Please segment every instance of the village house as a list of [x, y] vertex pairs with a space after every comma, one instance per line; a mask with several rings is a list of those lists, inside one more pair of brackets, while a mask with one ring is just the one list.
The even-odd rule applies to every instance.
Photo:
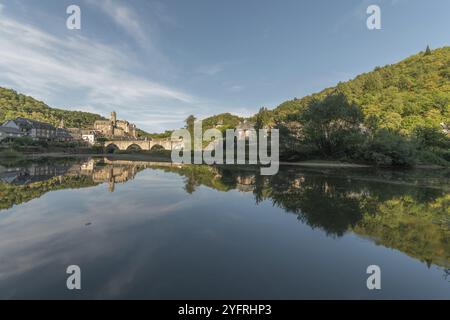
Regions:
[[94, 145], [97, 139], [97, 134], [95, 131], [91, 130], [82, 130], [81, 133], [82, 140], [90, 145]]
[[[57, 128], [51, 124], [34, 120], [20, 117], [13, 120], [9, 120], [4, 123], [0, 128], [0, 140], [10, 137], [15, 138], [27, 136], [35, 140], [69, 142], [74, 140], [74, 138], [70, 132], [61, 125]], [[63, 124], [63, 120], [61, 123]]]
[[69, 142], [74, 140], [73, 136], [71, 134], [67, 129], [63, 128], [57, 128], [57, 131], [56, 140], [62, 142]]
[[11, 138], [16, 138], [24, 136], [24, 135], [21, 130], [14, 128], [0, 126], [0, 141], [3, 141], [4, 139]]
[[82, 129], [76, 128], [66, 128], [67, 132], [71, 135], [72, 139], [76, 141], [82, 141]]
[[238, 134], [238, 137], [236, 137], [240, 140], [248, 139], [252, 131], [255, 131], [255, 124], [247, 120], [245, 120], [239, 124], [235, 129]]
[[10, 120], [5, 122], [2, 127], [6, 128], [10, 128], [18, 130], [25, 136], [29, 136], [34, 140], [44, 140], [49, 141], [53, 140], [57, 138], [57, 129], [53, 125], [46, 123], [34, 120], [19, 117], [14, 120]]

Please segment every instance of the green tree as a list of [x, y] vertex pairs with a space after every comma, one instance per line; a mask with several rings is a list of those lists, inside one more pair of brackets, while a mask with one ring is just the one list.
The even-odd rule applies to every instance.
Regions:
[[418, 142], [420, 147], [425, 149], [427, 148], [434, 147], [450, 149], [450, 138], [443, 132], [441, 128], [437, 127], [428, 127], [422, 126], [424, 127], [417, 127], [414, 131], [414, 135]]
[[377, 131], [372, 139], [368, 141], [365, 147], [365, 160], [384, 166], [412, 166], [415, 162], [416, 150], [415, 145], [411, 142], [409, 138], [405, 137], [394, 131], [386, 129], [381, 129]]
[[304, 130], [306, 141], [310, 141], [315, 144], [322, 154], [326, 156], [330, 156], [341, 153], [346, 148], [345, 145], [348, 137], [358, 133], [363, 120], [363, 114], [358, 106], [349, 103], [346, 97], [341, 93], [337, 93], [327, 96], [326, 99], [313, 101], [308, 107], [301, 117], [304, 124]]
[[270, 118], [270, 113], [268, 109], [262, 106], [256, 116], [255, 128], [258, 129], [262, 129], [268, 126], [270, 122], [271, 116]]
[[191, 132], [193, 132], [194, 125], [196, 120], [197, 120], [195, 116], [194, 115], [190, 115], [186, 118], [185, 122], [186, 124], [185, 128], [189, 130]]

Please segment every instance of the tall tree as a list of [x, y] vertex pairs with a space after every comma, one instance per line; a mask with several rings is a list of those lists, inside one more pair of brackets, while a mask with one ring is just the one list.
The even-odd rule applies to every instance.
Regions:
[[269, 124], [270, 120], [270, 114], [268, 109], [264, 107], [261, 107], [256, 117], [255, 129], [262, 129], [266, 127]]
[[186, 119], [185, 121], [186, 125], [186, 129], [187, 129], [191, 132], [193, 132], [194, 124], [197, 119], [196, 118], [194, 115], [189, 115]]
[[307, 140], [315, 144], [322, 153], [327, 156], [342, 152], [346, 147], [347, 139], [360, 132], [360, 126], [363, 120], [363, 115], [359, 107], [353, 104], [350, 104], [344, 94], [340, 93], [335, 93], [326, 97], [322, 100], [316, 100], [311, 103], [301, 117], [304, 124], [304, 132]]

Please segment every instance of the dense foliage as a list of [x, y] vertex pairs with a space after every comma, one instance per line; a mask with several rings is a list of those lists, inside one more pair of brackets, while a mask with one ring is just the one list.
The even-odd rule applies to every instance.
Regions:
[[394, 65], [389, 65], [359, 76], [352, 80], [307, 97], [285, 102], [271, 112], [271, 125], [278, 127], [283, 134], [282, 139], [283, 156], [287, 158], [313, 157], [317, 156], [340, 159], [359, 160], [385, 165], [411, 165], [415, 163], [432, 163], [442, 165], [449, 165], [450, 157], [450, 137], [442, 130], [450, 124], [450, 46], [426, 53], [420, 53]]
[[395, 64], [382, 67], [377, 67], [374, 71], [360, 75], [351, 81], [340, 83], [335, 87], [326, 89], [319, 93], [302, 98], [284, 102], [272, 112], [272, 119], [285, 119], [290, 115], [304, 111], [313, 101], [322, 100], [332, 93], [339, 92], [346, 96], [350, 104], [359, 105], [365, 117], [364, 123], [368, 127], [376, 125], [377, 127], [398, 130], [402, 133], [411, 134], [416, 127], [427, 126], [438, 126], [442, 123], [450, 123], [450, 46], [432, 51], [427, 55], [420, 53]]
[[208, 130], [206, 129], [216, 128], [222, 131], [224, 131], [227, 129], [233, 129], [240, 124], [240, 123], [243, 119], [243, 118], [233, 115], [229, 113], [225, 113], [213, 116], [212, 116], [202, 120], [202, 126], [203, 131]]
[[54, 177], [45, 181], [36, 182], [26, 185], [16, 185], [0, 182], [0, 210], [12, 208], [12, 206], [28, 202], [32, 200], [40, 197], [48, 192], [66, 189], [75, 189], [91, 187], [99, 184], [98, 183], [94, 183], [91, 177], [83, 176], [65, 176], [61, 177]]
[[66, 127], [87, 128], [91, 128], [96, 120], [106, 120], [102, 116], [92, 113], [77, 111], [68, 111], [49, 107], [48, 105], [29, 96], [20, 94], [13, 90], [0, 87], [0, 123], [19, 117], [23, 117], [35, 120], [46, 122], [58, 126], [63, 119]]
[[138, 137], [143, 138], [161, 139], [165, 139], [170, 138], [173, 132], [172, 130], [167, 130], [161, 133], [148, 133], [140, 129], [137, 129]]

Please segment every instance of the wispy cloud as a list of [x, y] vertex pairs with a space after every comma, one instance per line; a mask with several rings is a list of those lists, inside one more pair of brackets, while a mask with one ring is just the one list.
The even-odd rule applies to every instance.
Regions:
[[135, 39], [137, 43], [144, 47], [150, 46], [150, 38], [148, 35], [151, 30], [145, 30], [145, 28], [140, 22], [138, 15], [131, 7], [127, 6], [122, 2], [114, 0], [104, 0], [100, 1], [96, 0], [84, 0], [90, 5], [98, 7], [105, 14], [111, 18], [117, 25], [128, 33], [131, 37]]
[[223, 71], [224, 70], [224, 66], [221, 64], [215, 64], [211, 65], [207, 65], [201, 66], [197, 68], [197, 72], [204, 75], [212, 76], [217, 74]]
[[228, 91], [235, 93], [241, 92], [245, 89], [244, 86], [240, 85], [233, 85], [229, 87], [228, 86]]
[[[144, 106], [157, 106], [162, 109], [167, 105], [190, 105], [197, 100], [191, 95], [130, 71], [142, 67], [134, 58], [133, 52], [122, 47], [118, 48], [81, 36], [77, 33], [61, 36], [57, 36], [37, 27], [18, 20], [6, 14], [4, 7], [0, 12], [0, 85], [11, 87], [50, 102], [57, 101], [61, 102], [61, 97], [66, 97], [65, 105], [75, 107], [74, 101], [83, 105], [87, 109], [105, 114], [113, 108], [131, 119], [149, 120], [152, 116], [152, 108]], [[131, 23], [134, 17], [131, 12], [123, 8], [117, 11], [118, 21], [131, 32], [136, 30], [140, 41], [145, 37], [137, 23]], [[145, 112], [134, 114], [139, 108]]]

